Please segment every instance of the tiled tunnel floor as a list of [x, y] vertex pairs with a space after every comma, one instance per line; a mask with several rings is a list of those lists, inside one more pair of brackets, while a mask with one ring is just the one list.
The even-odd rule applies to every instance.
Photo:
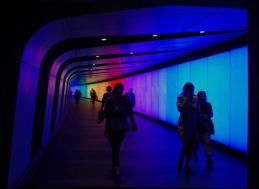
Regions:
[[112, 176], [111, 169], [111, 149], [107, 140], [104, 136], [104, 124], [97, 125], [97, 112], [100, 106], [99, 103], [92, 105], [89, 100], [82, 100], [77, 108], [72, 101], [70, 114], [68, 115], [63, 128], [56, 138], [49, 152], [41, 165], [38, 174], [34, 176], [32, 186], [35, 187], [58, 187], [81, 188], [94, 187], [98, 188], [105, 187], [131, 187], [135, 188], [139, 187], [144, 188], [183, 188], [246, 188], [247, 182], [247, 163], [242, 160], [213, 149], [213, 154], [216, 166], [212, 169], [207, 167], [203, 146], [200, 146], [199, 153], [199, 157], [197, 161], [192, 160], [191, 165], [195, 175], [191, 177], [186, 176], [182, 173], [177, 173], [177, 164], [181, 147], [181, 143], [176, 132], [169, 128], [165, 127], [139, 116], [135, 116], [139, 129], [136, 133], [128, 132], [121, 149], [121, 172], [122, 176], [121, 180], [116, 179]]

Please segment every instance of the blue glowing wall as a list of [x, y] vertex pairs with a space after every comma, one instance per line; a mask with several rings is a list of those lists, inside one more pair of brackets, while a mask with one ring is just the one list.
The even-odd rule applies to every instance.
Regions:
[[87, 90], [87, 86], [83, 85], [81, 86], [71, 86], [70, 89], [72, 92], [73, 97], [75, 95], [75, 91], [77, 90], [81, 91], [81, 97], [89, 97], [87, 95], [88, 91]]
[[[107, 85], [113, 85], [121, 81], [125, 86], [125, 93], [132, 86], [136, 95], [136, 104], [135, 111], [142, 113], [147, 115], [170, 123], [176, 125], [179, 114], [176, 108], [176, 97], [181, 93], [183, 85], [190, 80], [195, 86], [195, 94], [200, 90], [206, 90], [208, 99], [212, 104], [214, 112], [213, 120], [215, 124], [216, 135], [211, 138], [214, 140], [238, 150], [247, 153], [248, 108], [248, 64], [247, 47], [244, 47], [200, 59], [143, 74], [109, 82], [86, 86], [88, 89], [95, 88], [99, 97], [101, 97]], [[89, 97], [88, 93], [85, 94]]]

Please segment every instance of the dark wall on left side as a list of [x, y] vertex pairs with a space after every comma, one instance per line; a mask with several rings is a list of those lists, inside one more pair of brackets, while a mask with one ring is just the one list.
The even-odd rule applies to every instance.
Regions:
[[1, 36], [2, 34], [1, 45], [2, 52], [1, 57], [0, 71], [1, 79], [1, 88], [0, 99], [1, 97], [0, 113], [1, 117], [0, 122], [0, 168], [0, 187], [6, 187], [7, 183], [8, 167], [9, 167], [10, 149], [12, 138], [13, 123], [14, 119], [16, 99], [16, 95], [17, 91], [20, 62], [23, 50], [27, 40], [29, 39], [29, 28], [27, 33], [21, 31], [22, 27], [21, 17], [16, 16], [16, 14], [21, 14], [21, 10], [16, 7], [12, 7], [6, 4], [2, 3], [1, 6], [1, 27], [2, 29]]

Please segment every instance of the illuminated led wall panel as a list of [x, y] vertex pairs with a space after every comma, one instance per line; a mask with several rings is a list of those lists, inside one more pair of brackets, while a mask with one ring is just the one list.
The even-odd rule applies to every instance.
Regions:
[[247, 124], [248, 122], [248, 74], [247, 57], [248, 57], [247, 53], [247, 49], [242, 48], [231, 51], [230, 54], [231, 59], [230, 62], [230, 68], [231, 72], [230, 77], [230, 84], [231, 82], [230, 89], [230, 109], [231, 107], [230, 116], [230, 120], [231, 126], [229, 132], [230, 136], [229, 141], [230, 145], [243, 151], [247, 152], [247, 146], [248, 138], [247, 140], [248, 132]]
[[176, 108], [175, 109], [176, 104], [176, 100], [175, 97], [179, 94], [178, 91], [178, 71], [177, 66], [173, 66], [175, 67], [170, 67], [166, 69], [167, 71], [167, 79], [166, 83], [167, 89], [166, 106], [167, 104], [166, 111], [167, 111], [166, 118], [165, 122], [166, 121], [173, 124], [173, 125], [177, 125], [178, 117], [177, 115], [179, 114]]
[[163, 120], [168, 120], [166, 119], [167, 115], [167, 111], [166, 113], [167, 109], [167, 71], [166, 69], [162, 69], [161, 71], [160, 69], [159, 78], [159, 90], [158, 88], [159, 93], [158, 98], [159, 96], [159, 118]]
[[[208, 74], [207, 69], [207, 59], [205, 58], [203, 59], [201, 59], [190, 62], [190, 79], [194, 84], [195, 82], [195, 91], [197, 92], [202, 90], [207, 91], [207, 83], [208, 77], [207, 79]], [[194, 70], [196, 71], [191, 71]]]
[[87, 92], [88, 94], [87, 87], [83, 85], [81, 86], [71, 86], [70, 89], [71, 90], [73, 95], [75, 95], [75, 91], [78, 90], [82, 91], [81, 92], [81, 97], [87, 97]]
[[247, 47], [240, 48], [211, 56], [162, 69], [118, 80], [97, 84], [87, 86], [88, 91], [93, 87], [100, 97], [105, 91], [106, 86], [115, 84], [120, 82], [124, 84], [126, 93], [132, 86], [136, 95], [136, 104], [135, 111], [142, 113], [147, 115], [167, 122], [176, 125], [179, 115], [176, 106], [176, 101], [177, 97], [182, 91], [183, 85], [187, 82], [192, 82], [195, 86], [195, 93], [204, 89], [207, 93], [208, 101], [212, 103], [214, 114], [213, 118], [216, 133], [212, 138], [213, 140], [241, 151], [247, 153], [247, 140], [248, 118], [248, 66]]
[[230, 63], [230, 53], [226, 52], [221, 54], [208, 57], [208, 78], [207, 83], [208, 81], [208, 87], [207, 91], [209, 100], [212, 102], [213, 106], [214, 115], [213, 119], [215, 123], [215, 129], [218, 134], [212, 138], [224, 144], [228, 145], [230, 136], [229, 129], [231, 125], [229, 117], [230, 115], [230, 108], [229, 104], [230, 100], [230, 71], [229, 67]]

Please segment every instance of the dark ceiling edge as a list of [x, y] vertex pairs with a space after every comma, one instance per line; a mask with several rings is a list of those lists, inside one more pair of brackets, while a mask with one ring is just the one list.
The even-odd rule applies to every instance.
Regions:
[[72, 80], [74, 81], [78, 79], [82, 79], [87, 76], [100, 76], [104, 74], [119, 72], [121, 70], [116, 70], [109, 72], [110, 71], [106, 72], [90, 73], [88, 74], [87, 72], [83, 71], [77, 71], [71, 74], [71, 78], [70, 76], [68, 80], [72, 82]]
[[78, 77], [89, 75], [94, 75], [102, 73], [108, 73], [112, 71], [121, 71], [126, 70], [131, 68], [135, 68], [132, 66], [130, 67], [126, 67], [112, 68], [100, 69], [96, 69], [92, 71], [87, 69], [88, 70], [82, 69], [82, 70], [75, 68], [73, 73], [70, 74], [73, 75], [77, 74]]
[[[157, 41], [161, 40], [178, 39], [186, 38], [191, 37], [196, 37], [205, 36], [225, 34], [232, 33], [238, 33], [247, 32], [247, 29], [240, 29], [238, 30], [232, 30], [210, 31], [205, 31], [205, 33], [200, 33], [200, 31], [187, 32], [165, 33], [157, 33], [159, 37], [153, 37], [153, 33], [148, 34], [126, 35], [106, 36], [84, 37], [77, 37], [66, 39], [52, 46], [54, 47], [51, 48], [57, 48], [63, 46], [69, 46], [68, 50], [83, 48], [89, 48], [103, 46], [126, 44], [142, 42]], [[108, 40], [104, 42], [100, 39], [104, 37], [108, 39]]]
[[210, 48], [196, 52], [190, 54], [176, 59], [171, 61], [170, 60], [164, 63], [157, 65], [153, 66], [149, 68], [127, 74], [121, 76], [108, 79], [95, 82], [88, 83], [77, 85], [72, 85], [70, 86], [75, 86], [88, 85], [95, 84], [99, 83], [106, 82], [123, 78], [152, 71], [159, 69], [164, 68], [175, 65], [202, 58], [213, 55], [229, 50], [247, 45], [247, 40], [248, 42], [247, 35], [243, 35], [245, 36], [239, 37], [239, 38]]
[[[104, 67], [112, 65], [118, 66], [123, 65], [128, 65], [137, 63], [142, 62], [142, 63], [145, 62], [162, 60], [163, 59], [148, 59], [150, 60], [145, 59], [144, 60], [130, 61], [121, 62], [121, 63], [116, 62], [106, 63], [97, 64], [93, 67]], [[74, 71], [81, 68], [90, 68], [94, 66], [90, 65], [81, 65], [79, 66], [75, 66], [71, 68], [68, 70], [63, 78], [64, 81], [68, 81], [68, 84], [71, 80], [71, 78], [75, 72], [72, 71]], [[85, 73], [85, 70], [82, 72]], [[103, 70], [105, 70], [104, 68]], [[77, 70], [76, 72], [78, 72]], [[63, 74], [63, 71], [62, 72]]]
[[[164, 59], [160, 58], [158, 59], [143, 60], [137, 61], [133, 61], [117, 62], [105, 63], [95, 64], [95, 66], [91, 65], [93, 64], [85, 65], [75, 66], [71, 68], [67, 71], [66, 72], [65, 76], [63, 78], [65, 79], [69, 74], [75, 70], [82, 68], [96, 68], [100, 67], [115, 66], [126, 65], [129, 67], [123, 67], [121, 68], [126, 68], [135, 67], [130, 64], [143, 63], [154, 61], [162, 60]], [[118, 67], [114, 67], [116, 68], [107, 69], [109, 68], [98, 69], [94, 69], [93, 72], [96, 71], [103, 70], [107, 70], [118, 69]], [[125, 57], [124, 54], [115, 54], [112, 56], [119, 57]], [[133, 54], [135, 55], [128, 55], [128, 54], [125, 56], [139, 56], [144, 54], [142, 53], [138, 54], [138, 53]], [[70, 62], [70, 61], [68, 62], [73, 63], [75, 62]], [[62, 73], [63, 75], [63, 71], [64, 71], [63, 69]], [[88, 70], [84, 70], [84, 72], [86, 71]], [[153, 53], [156, 54], [158, 53]], [[107, 58], [102, 58], [105, 59]], [[148, 52], [147, 54], [149, 54]], [[110, 56], [109, 58], [111, 58]], [[82, 62], [84, 62], [83, 60]], [[65, 61], [64, 63], [66, 63]], [[89, 69], [88, 71], [90, 71]]]
[[240, 8], [247, 7], [248, 5], [247, 1], [243, 0], [208, 0], [210, 1], [202, 0], [194, 0], [196, 1], [188, 0], [159, 0], [161, 1], [153, 0], [146, 1], [132, 0], [128, 0], [120, 1], [116, 0], [102, 1], [101, 2], [97, 1], [96, 2], [84, 0], [73, 0], [72, 2], [67, 0], [37, 0], [35, 3], [35, 0], [8, 0], [10, 1], [5, 0], [4, 3], [14, 4], [21, 5], [19, 4], [36, 5], [34, 4], [45, 6], [51, 3], [55, 9], [57, 6], [64, 7], [61, 12], [72, 6], [72, 5], [81, 8], [78, 10], [79, 14], [83, 14], [83, 12], [87, 12], [84, 14], [98, 14], [104, 12], [111, 12], [115, 11], [124, 10], [137, 9], [161, 6], [174, 6], [172, 5], [179, 6], [196, 6], [217, 7], [236, 8]]
[[[128, 65], [130, 65], [135, 63], [144, 62], [142, 63], [152, 61], [154, 60], [143, 60], [141, 61], [136, 61], [120, 62], [121, 63], [117, 62], [103, 63], [95, 64], [95, 65], [94, 67], [91, 63], [91, 65], [78, 65], [71, 68], [67, 71], [66, 70], [66, 74], [64, 77], [65, 79], [67, 74], [68, 75], [71, 72], [78, 69], [89, 68], [94, 68], [92, 67], [96, 68], [100, 67], [113, 66]], [[103, 70], [105, 70], [108, 68], [103, 68]], [[159, 59], [153, 59], [156, 60], [161, 60]], [[116, 66], [115, 68], [117, 68]], [[99, 70], [101, 70], [100, 68]], [[96, 71], [95, 69], [94, 71]]]
[[[108, 70], [104, 69], [103, 70], [99, 70], [103, 72], [91, 73], [93, 72], [89, 73], [88, 74], [89, 70], [76, 70], [75, 72], [71, 73], [68, 80], [76, 79], [74, 78], [77, 77], [83, 77], [89, 75], [94, 76], [99, 75], [105, 73], [111, 73], [108, 71], [109, 72], [104, 72]], [[116, 71], [114, 72], [122, 71], [118, 69], [114, 70], [109, 69], [111, 71]]]
[[[143, 52], [131, 54], [127, 53], [120, 54], [102, 55], [99, 56], [102, 58], [98, 58], [98, 60], [105, 59], [122, 57], [131, 56], [139, 56], [143, 55], [152, 54], [180, 52], [189, 51], [187, 50], [182, 50], [184, 51], [178, 50], [165, 50], [163, 51], [147, 52]], [[201, 34], [198, 32], [190, 32], [187, 33], [183, 33], [163, 34], [159, 37], [161, 38], [150, 38], [150, 34], [146, 35], [137, 35], [139, 37], [144, 41], [146, 40], [151, 41], [149, 40], [153, 41], [158, 39], [160, 40], [164, 38], [164, 39], [173, 38], [177, 36], [177, 38], [180, 37], [187, 36], [185, 35], [191, 36], [195, 35], [195, 36], [203, 36], [205, 35]], [[57, 76], [58, 77], [59, 77], [66, 67], [75, 62], [80, 62], [92, 60], [96, 60], [97, 59], [94, 54], [94, 56], [84, 56], [74, 57], [67, 60], [63, 63], [62, 64], [58, 71]], [[206, 36], [207, 35], [214, 35], [215, 33], [220, 34], [224, 33], [222, 34], [233, 32], [243, 32], [247, 30], [228, 30], [230, 31], [211, 32], [207, 32]], [[120, 39], [121, 37], [125, 40], [125, 36], [119, 36]], [[96, 64], [96, 68], [98, 66], [102, 66], [100, 64]], [[132, 42], [131, 40], [129, 41], [126, 40], [125, 42]], [[145, 39], [143, 40], [142, 37], [144, 36]], [[74, 39], [74, 40], [78, 42], [77, 39]], [[133, 36], [127, 36], [131, 38]], [[117, 39], [118, 36], [114, 38]], [[99, 39], [98, 37], [98, 41], [100, 41]], [[107, 45], [109, 44], [105, 44], [105, 46]], [[199, 34], [197, 35], [197, 33], [199, 33]], [[111, 42], [112, 41], [108, 42], [111, 43]]]
[[[137, 52], [136, 52], [133, 54], [128, 53], [112, 54], [99, 54], [100, 57], [98, 58], [96, 58], [96, 55], [86, 56], [81, 56], [70, 58], [69, 59], [62, 63], [62, 65], [65, 65], [65, 67], [76, 62], [83, 62], [100, 60], [107, 59], [125, 57], [132, 57], [136, 56], [153, 55], [159, 54], [174, 53], [181, 53], [190, 51], [189, 49], [187, 50], [171, 50], [155, 51]], [[96, 68], [98, 66], [104, 66], [104, 63], [99, 63], [101, 64], [96, 64]], [[134, 63], [133, 61], [129, 61], [128, 63]], [[105, 64], [108, 65], [112, 65], [109, 63]], [[90, 67], [92, 65], [91, 63]], [[117, 64], [119, 63], [118, 61]], [[137, 62], [136, 60], [135, 62]], [[139, 60], [138, 62], [140, 62]], [[115, 63], [114, 61], [113, 63]]]

